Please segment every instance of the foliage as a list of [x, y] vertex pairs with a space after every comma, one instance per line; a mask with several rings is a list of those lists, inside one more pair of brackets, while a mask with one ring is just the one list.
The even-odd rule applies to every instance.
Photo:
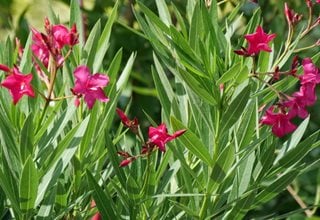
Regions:
[[[298, 25], [285, 44], [281, 31], [272, 45], [268, 42], [270, 49], [249, 54], [244, 36], [252, 35], [259, 25], [272, 33], [280, 28], [267, 19], [268, 13], [254, 3], [227, 1], [202, 1], [188, 0], [187, 2], [158, 0], [154, 4], [138, 0], [133, 6], [132, 23], [123, 21], [124, 16], [119, 11], [127, 6], [125, 2], [117, 2], [106, 20], [99, 20], [85, 33], [82, 12], [77, 1], [73, 0], [70, 4], [70, 28], [75, 23], [79, 32], [79, 44], [73, 46], [70, 57], [67, 48], [61, 52], [68, 57], [58, 71], [53, 90], [58, 97], [70, 94], [73, 98], [51, 99], [50, 91], [34, 98], [23, 97], [17, 104], [13, 105], [8, 91], [0, 89], [0, 158], [0, 212], [4, 216], [20, 219], [87, 219], [98, 213], [105, 219], [206, 219], [285, 218], [291, 215], [306, 213], [307, 217], [316, 216], [319, 196], [308, 196], [306, 202], [312, 207], [304, 207], [300, 204], [293, 209], [286, 207], [274, 207], [280, 197], [290, 201], [302, 199], [297, 193], [298, 185], [307, 181], [306, 175], [315, 175], [315, 169], [319, 167], [319, 131], [317, 125], [310, 129], [314, 109], [306, 119], [295, 119], [294, 123], [298, 125], [294, 132], [281, 138], [275, 136], [268, 127], [261, 125], [260, 120], [268, 106], [280, 103], [283, 94], [295, 90], [299, 77], [305, 73], [305, 67], [291, 62], [294, 54], [312, 54], [313, 63], [318, 61], [319, 53], [313, 51], [301, 53], [305, 46], [303, 21]], [[79, 107], [74, 106], [74, 97], [81, 99], [81, 95], [69, 90], [77, 83], [72, 74], [79, 65], [87, 65], [92, 73], [107, 73], [110, 83], [104, 90], [110, 101], [105, 103], [96, 103], [91, 110], [80, 103]], [[12, 68], [17, 62], [22, 73], [33, 73], [32, 85], [37, 92], [46, 90], [44, 83], [38, 78], [37, 65], [49, 76], [51, 71], [32, 52], [32, 34], [30, 33], [26, 41], [22, 58], [10, 39], [0, 44], [0, 63]], [[118, 50], [112, 41], [118, 37], [119, 32], [138, 40], [137, 47], [147, 42], [147, 47], [136, 53], [126, 53], [130, 45]], [[142, 99], [146, 94], [153, 99], [158, 98], [161, 106], [150, 105], [143, 114], [137, 98], [128, 98], [132, 93]], [[114, 119], [117, 105], [126, 108], [126, 113], [117, 110], [124, 126]], [[49, 19], [59, 25], [59, 18], [52, 12]], [[150, 76], [141, 76], [138, 72], [147, 72], [152, 61]], [[125, 114], [138, 115], [139, 120], [129, 120]], [[143, 129], [149, 126], [148, 140]], [[312, 185], [319, 184], [318, 180], [310, 179]], [[272, 83], [280, 72], [282, 77], [277, 81]], [[143, 88], [151, 85], [152, 80], [155, 88]], [[147, 154], [143, 153], [146, 146], [149, 150]], [[286, 25], [284, 18], [279, 24]], [[226, 12], [228, 7], [232, 8], [232, 12]], [[166, 124], [171, 135], [167, 133]]]

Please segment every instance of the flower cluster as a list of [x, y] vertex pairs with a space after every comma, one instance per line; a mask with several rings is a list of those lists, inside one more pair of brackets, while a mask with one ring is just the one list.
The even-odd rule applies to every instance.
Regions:
[[[39, 90], [35, 90], [31, 83], [33, 77], [32, 73], [26, 74], [21, 73], [16, 64], [13, 68], [0, 64], [0, 69], [6, 73], [6, 77], [1, 84], [4, 87], [8, 89], [13, 99], [13, 104], [17, 104], [24, 94], [30, 97], [35, 97], [35, 91], [39, 93], [46, 101], [46, 107], [51, 101], [55, 101], [67, 98], [75, 98], [75, 105], [79, 106], [81, 97], [90, 109], [92, 108], [96, 100], [103, 102], [107, 102], [109, 100], [105, 95], [103, 89], [108, 84], [109, 80], [108, 76], [98, 73], [91, 75], [89, 67], [82, 65], [74, 69], [75, 85], [71, 90], [72, 95], [60, 97], [55, 97], [53, 92], [55, 81], [57, 76], [57, 72], [63, 65], [72, 52], [73, 47], [78, 43], [78, 35], [76, 26], [74, 25], [69, 29], [62, 24], [52, 25], [48, 19], [45, 19], [45, 33], [42, 33], [33, 28], [31, 29], [32, 33], [32, 43], [31, 48], [33, 55], [34, 67], [39, 78], [44, 84], [46, 88], [43, 93]], [[17, 39], [18, 54], [21, 58], [24, 50], [21, 46], [19, 41]]]
[[[305, 58], [302, 62], [303, 72], [300, 76], [296, 74], [299, 63], [296, 55], [294, 58], [290, 70], [281, 72], [278, 64], [285, 59], [293, 45], [294, 27], [302, 18], [303, 16], [290, 9], [286, 2], [284, 5], [284, 13], [288, 26], [288, 35], [284, 50], [275, 63], [274, 72], [260, 73], [256, 71], [255, 66], [256, 58], [261, 51], [272, 52], [269, 43], [275, 38], [276, 34], [266, 34], [263, 30], [261, 26], [258, 26], [255, 33], [249, 34], [244, 36], [248, 43], [248, 47], [233, 51], [237, 54], [246, 57], [252, 57], [254, 64], [250, 76], [257, 79], [265, 84], [278, 95], [279, 101], [267, 109], [259, 122], [263, 125], [268, 125], [272, 127], [273, 134], [279, 137], [283, 137], [285, 135], [294, 131], [297, 127], [291, 120], [297, 117], [303, 119], [309, 115], [307, 107], [315, 104], [317, 98], [315, 90], [316, 85], [320, 83], [320, 76], [319, 69], [315, 66], [310, 58]], [[276, 89], [269, 82], [271, 76], [271, 80], [279, 80], [281, 75], [295, 77], [299, 79], [300, 85], [299, 91], [295, 92], [291, 95], [288, 95]], [[312, 23], [313, 3], [311, 0], [305, 0], [309, 15], [308, 23], [307, 27], [303, 30], [299, 36], [299, 40], [305, 36], [320, 23], [319, 17]], [[317, 41], [311, 46], [294, 50], [293, 52], [297, 53], [305, 49], [308, 49], [320, 45]], [[317, 0], [316, 3], [320, 3], [320, 1]]]
[[302, 118], [302, 119], [306, 118], [309, 114], [306, 107], [314, 105], [317, 99], [315, 91], [316, 85], [320, 83], [320, 74], [319, 69], [315, 66], [310, 58], [305, 58], [302, 63], [304, 74], [298, 77], [300, 82], [300, 87], [299, 91], [295, 92], [291, 96], [285, 95], [276, 105], [269, 107], [265, 114], [261, 119], [261, 124], [272, 125], [272, 131], [276, 136], [281, 137], [295, 130], [296, 126], [290, 120], [296, 117]]
[[165, 152], [166, 150], [165, 146], [167, 142], [169, 142], [177, 138], [183, 134], [186, 130], [185, 129], [176, 131], [172, 135], [168, 134], [167, 128], [164, 123], [160, 124], [158, 127], [154, 127], [150, 126], [148, 134], [148, 141], [144, 142], [142, 137], [139, 132], [139, 124], [137, 118], [135, 118], [132, 120], [129, 119], [121, 109], [117, 109], [117, 113], [119, 116], [124, 126], [130, 129], [140, 139], [143, 144], [140, 155], [131, 155], [130, 153], [123, 151], [119, 151], [118, 153], [123, 159], [120, 164], [120, 167], [126, 166], [135, 160], [140, 157], [144, 157], [148, 156], [158, 148], [161, 152]]

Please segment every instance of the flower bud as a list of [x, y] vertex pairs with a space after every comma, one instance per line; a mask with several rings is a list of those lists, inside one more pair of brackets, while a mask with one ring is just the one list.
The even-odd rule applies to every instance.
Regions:
[[131, 158], [128, 158], [124, 160], [120, 163], [119, 167], [122, 167], [127, 166], [135, 160], [135, 158], [133, 157], [129, 157]]
[[11, 72], [10, 68], [8, 66], [1, 64], [0, 65], [0, 70], [1, 70], [8, 73]]

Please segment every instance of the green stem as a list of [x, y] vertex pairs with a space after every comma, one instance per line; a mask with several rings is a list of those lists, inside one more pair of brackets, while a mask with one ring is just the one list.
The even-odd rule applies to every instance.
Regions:
[[253, 77], [257, 79], [266, 85], [274, 92], [275, 92], [280, 100], [284, 98], [285, 99], [289, 98], [286, 96], [288, 95], [283, 94], [285, 93], [280, 92], [270, 84], [266, 81], [262, 79], [256, 75], [253, 75]]
[[37, 128], [37, 132], [41, 126], [43, 120], [50, 102], [53, 91], [55, 81], [57, 72], [57, 65], [53, 55], [51, 54], [50, 53], [49, 61], [48, 70], [49, 68], [50, 76], [50, 81], [48, 89], [48, 94], [46, 98], [45, 96], [45, 105], [41, 115], [40, 118]]
[[312, 29], [314, 25], [312, 26], [311, 27], [312, 19], [312, 7], [308, 7], [308, 23], [306, 28], [302, 34], [301, 33], [301, 38], [302, 38], [308, 34]]
[[275, 63], [273, 67], [273, 69], [277, 67], [278, 65], [286, 55], [288, 53], [291, 43], [293, 35], [293, 29], [292, 25], [289, 25], [289, 27], [287, 39], [285, 44], [285, 48], [283, 52], [280, 56], [278, 60]]
[[304, 50], [311, 49], [318, 46], [317, 44], [312, 44], [314, 45], [306, 46], [308, 47], [299, 48], [293, 51], [294, 53], [298, 53]]
[[204, 200], [201, 207], [199, 217], [200, 220], [203, 220], [206, 216], [208, 203], [209, 199], [209, 195], [207, 193], [204, 198]]
[[147, 192], [146, 193], [148, 186], [148, 185], [150, 174], [150, 157], [148, 154], [147, 159], [147, 168], [145, 172], [144, 183], [142, 187], [142, 189], [140, 195], [145, 196]]
[[55, 98], [53, 98], [49, 101], [58, 101], [66, 99], [76, 97], [74, 95], [70, 95], [68, 96], [59, 97]]

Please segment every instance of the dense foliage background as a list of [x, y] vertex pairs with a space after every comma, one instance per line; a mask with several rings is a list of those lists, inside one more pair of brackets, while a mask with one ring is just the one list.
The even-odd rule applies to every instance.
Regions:
[[[155, 121], [160, 122], [161, 118], [161, 109], [151, 72], [151, 67], [154, 63], [153, 54], [153, 49], [149, 41], [141, 35], [141, 29], [133, 13], [132, 8], [139, 10], [138, 6], [134, 0], [120, 0], [118, 10], [119, 16], [113, 26], [109, 49], [103, 62], [107, 66], [114, 59], [113, 55], [121, 48], [123, 53], [122, 66], [123, 67], [133, 51], [138, 52], [133, 66], [128, 85], [122, 92], [118, 105], [123, 108], [129, 103], [132, 104], [128, 115], [137, 117], [146, 121], [141, 121], [141, 125], [146, 127], [149, 123], [145, 117], [146, 113]], [[66, 0], [55, 1], [39, 0], [0, 0], [0, 41], [5, 41], [9, 36], [12, 40], [15, 36], [21, 40], [22, 44], [26, 43], [30, 27], [34, 27], [41, 30], [43, 29], [43, 19], [47, 14], [50, 6], [53, 12], [57, 14], [61, 22], [65, 23], [69, 21], [70, 8], [69, 7], [70, 1]], [[238, 39], [236, 36], [240, 37], [243, 32], [243, 28], [242, 24], [246, 24], [253, 14], [256, 8], [260, 7], [264, 22], [264, 28], [278, 35], [275, 45], [280, 45], [286, 35], [287, 29], [285, 18], [283, 14], [283, 1], [274, 0], [272, 1], [264, 1], [260, 0], [258, 5], [248, 1], [241, 7], [240, 11], [244, 15], [237, 26], [236, 35], [233, 39], [232, 45], [238, 45]], [[246, 218], [258, 216], [267, 216], [271, 213], [279, 215], [285, 214], [290, 214], [292, 219], [304, 218], [300, 207], [287, 191], [286, 190], [266, 204], [258, 207], [247, 214]], [[85, 38], [99, 18], [101, 23], [105, 24], [109, 17], [115, 2], [110, 0], [78, 0], [82, 7], [85, 24]], [[316, 204], [319, 204], [320, 194], [320, 169], [313, 169], [293, 180], [293, 184], [302, 199], [309, 204], [313, 204], [315, 199], [317, 200]], [[232, 13], [239, 1], [228, 0], [230, 1], [220, 1], [219, 15], [221, 23], [225, 22], [225, 18]], [[320, 104], [318, 104], [311, 109], [310, 125], [305, 136], [320, 128], [320, 113], [319, 115]], [[305, 15], [305, 5], [304, 1], [298, 0], [290, 0], [290, 6]], [[302, 42], [302, 45], [318, 40], [320, 35], [320, 27], [313, 31], [311, 35]], [[142, 3], [155, 12], [156, 12], [156, 1], [143, 0]], [[305, 160], [314, 160], [318, 158], [320, 154], [320, 150], [316, 149], [310, 153]], [[299, 54], [300, 57], [306, 57], [316, 53], [320, 49], [317, 47]], [[185, 0], [166, 1], [169, 6], [172, 1], [177, 8], [185, 8]], [[297, 210], [301, 213], [289, 213], [293, 210]], [[315, 14], [319, 13], [319, 7], [317, 7]], [[172, 75], [168, 74], [169, 80]], [[316, 213], [320, 216], [320, 212]]]

